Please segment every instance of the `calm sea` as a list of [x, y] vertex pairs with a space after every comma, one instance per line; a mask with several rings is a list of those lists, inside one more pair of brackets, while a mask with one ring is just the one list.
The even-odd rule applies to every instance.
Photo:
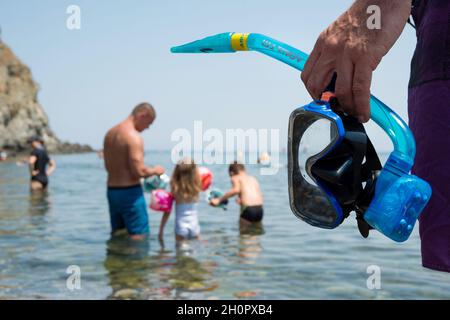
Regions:
[[[14, 163], [0, 163], [0, 298], [47, 299], [450, 299], [450, 274], [427, 270], [421, 266], [419, 237], [417, 226], [407, 243], [397, 244], [375, 232], [366, 240], [359, 235], [354, 218], [350, 217], [343, 225], [333, 231], [314, 228], [297, 219], [289, 210], [286, 167], [282, 166], [277, 175], [261, 176], [258, 166], [249, 166], [248, 171], [258, 177], [265, 197], [265, 215], [263, 228], [240, 230], [238, 224], [238, 205], [232, 201], [227, 211], [208, 206], [203, 196], [199, 207], [202, 239], [177, 248], [173, 236], [173, 215], [167, 225], [164, 246], [156, 239], [161, 215], [150, 211], [151, 236], [148, 242], [134, 243], [121, 238], [111, 240], [105, 186], [106, 177], [102, 161], [94, 154], [55, 156], [58, 166], [51, 180], [47, 196], [31, 196], [28, 189], [28, 168]], [[226, 166], [215, 165], [209, 167], [213, 170], [215, 187], [226, 189], [229, 185]], [[162, 164], [171, 172], [173, 167], [168, 152], [146, 153], [148, 164]], [[70, 265], [80, 270], [80, 290], [67, 283], [71, 274], [67, 273]], [[370, 289], [372, 270], [379, 269], [381, 289]]]

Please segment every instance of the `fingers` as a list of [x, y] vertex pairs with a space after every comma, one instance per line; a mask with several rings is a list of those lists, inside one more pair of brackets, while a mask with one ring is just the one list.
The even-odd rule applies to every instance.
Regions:
[[308, 58], [301, 76], [302, 76], [302, 80], [306, 83], [305, 79], [306, 80], [308, 79], [315, 64], [321, 55], [322, 47], [320, 37], [316, 42], [314, 47]]
[[354, 72], [352, 89], [354, 106], [354, 116], [362, 123], [369, 121], [371, 115], [370, 112], [370, 88], [372, 77], [372, 70], [368, 64], [364, 62], [360, 62], [355, 65], [355, 72]]
[[[318, 59], [320, 58], [321, 53], [321, 49], [320, 40], [318, 40], [315, 45], [313, 50], [310, 55], [306, 63], [303, 71], [301, 74], [301, 78], [303, 82], [306, 86]], [[309, 92], [308, 88], [307, 89]]]
[[346, 51], [334, 53], [333, 47], [326, 46], [324, 47], [322, 38], [319, 38], [306, 64], [303, 72], [301, 78], [311, 96], [315, 99], [319, 99], [322, 93], [330, 82], [334, 72], [338, 74], [335, 89], [336, 96], [342, 109], [349, 114], [357, 118], [361, 123], [369, 121], [370, 117], [370, 88], [372, 77], [373, 67], [371, 63], [360, 54], [355, 59], [351, 59], [356, 56]]
[[338, 100], [340, 106], [339, 110], [343, 110], [349, 114], [353, 114], [354, 108], [352, 88], [354, 70], [354, 66], [352, 61], [348, 57], [344, 56], [336, 67], [337, 77], [335, 88], [335, 93]]
[[334, 72], [333, 67], [324, 61], [320, 58], [315, 67], [312, 74], [309, 79], [306, 86], [311, 95], [315, 99], [319, 99], [331, 80]]

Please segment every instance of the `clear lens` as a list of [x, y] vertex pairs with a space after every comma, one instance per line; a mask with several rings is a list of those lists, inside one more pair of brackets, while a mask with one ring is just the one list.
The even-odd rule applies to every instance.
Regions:
[[289, 127], [290, 138], [289, 153], [289, 173], [290, 195], [291, 208], [297, 216], [312, 225], [324, 228], [334, 228], [341, 222], [337, 220], [338, 214], [341, 210], [337, 202], [333, 202], [332, 198], [327, 195], [310, 174], [311, 166], [333, 148], [339, 137], [337, 127], [334, 122], [318, 113], [307, 111], [302, 108], [296, 110], [291, 116]]
[[329, 146], [333, 140], [333, 138], [336, 134], [329, 119], [319, 118], [308, 127], [304, 132], [301, 138], [299, 147], [298, 152], [298, 157], [299, 165], [303, 178], [309, 183], [315, 186], [317, 186], [306, 170], [307, 161], [314, 156], [319, 154]]

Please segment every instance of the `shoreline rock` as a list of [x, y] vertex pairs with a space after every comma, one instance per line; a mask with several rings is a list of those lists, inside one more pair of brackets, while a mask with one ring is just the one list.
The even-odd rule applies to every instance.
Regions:
[[50, 128], [48, 118], [43, 108], [38, 101], [38, 97], [39, 85], [34, 82], [30, 69], [19, 60], [8, 46], [0, 41], [0, 151], [5, 151], [9, 154], [26, 154], [30, 148], [26, 140], [33, 135], [38, 135], [42, 137], [49, 152], [54, 153], [82, 153], [95, 151], [90, 146], [73, 143], [63, 142], [59, 140]]

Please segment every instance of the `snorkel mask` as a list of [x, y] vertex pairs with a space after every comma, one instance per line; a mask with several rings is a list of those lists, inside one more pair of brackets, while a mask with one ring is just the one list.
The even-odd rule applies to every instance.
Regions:
[[[293, 111], [289, 120], [288, 149], [288, 173], [290, 206], [296, 216], [313, 226], [329, 229], [338, 227], [352, 211], [356, 211], [359, 230], [363, 236], [367, 237], [370, 229], [374, 228], [391, 239], [400, 242], [407, 240], [413, 230], [415, 223], [431, 196], [431, 188], [428, 183], [410, 173], [415, 158], [415, 141], [411, 131], [406, 124], [399, 116], [376, 97], [370, 96], [371, 118], [386, 132], [393, 143], [394, 148], [383, 168], [362, 124], [354, 118], [343, 113], [333, 111], [338, 103], [333, 94], [334, 86], [332, 82], [320, 99]], [[288, 45], [260, 34], [223, 33], [170, 49], [174, 53], [232, 53], [238, 51], [257, 51], [283, 62], [300, 71], [304, 68], [308, 55]], [[308, 137], [313, 138], [308, 143]]]

